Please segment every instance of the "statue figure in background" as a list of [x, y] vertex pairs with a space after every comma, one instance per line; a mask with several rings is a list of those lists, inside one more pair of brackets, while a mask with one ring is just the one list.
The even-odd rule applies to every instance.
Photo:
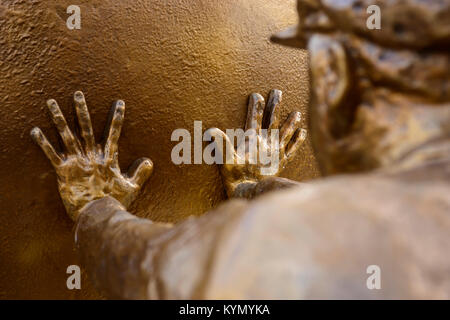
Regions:
[[[101, 290], [110, 298], [190, 299], [337, 298], [450, 298], [450, 106], [449, 1], [421, 1], [351, 0], [346, 2], [330, 0], [299, 0], [300, 25], [273, 37], [273, 41], [308, 49], [310, 56], [311, 81], [310, 132], [324, 174], [347, 173], [343, 175], [321, 179], [306, 185], [276, 177], [262, 178], [256, 165], [226, 164], [220, 169], [230, 198], [252, 198], [273, 189], [283, 189], [252, 200], [232, 199], [213, 211], [175, 225], [163, 224], [135, 217], [126, 211], [154, 167], [149, 159], [137, 160], [126, 175], [121, 173], [117, 161], [117, 145], [124, 114], [124, 102], [114, 103], [104, 148], [95, 143], [88, 111], [82, 92], [75, 93], [75, 104], [84, 145], [73, 136], [54, 100], [48, 102], [52, 117], [66, 147], [66, 154], [57, 153], [38, 128], [32, 129], [32, 136], [55, 166], [60, 193], [68, 213], [76, 223], [76, 243], [83, 262], [90, 276]], [[282, 93], [273, 90], [264, 111], [263, 97], [255, 94], [250, 97], [246, 128], [278, 128], [277, 112]], [[281, 128], [280, 136], [281, 160], [285, 162], [306, 137], [298, 126], [299, 114], [293, 113]], [[382, 12], [381, 30], [365, 30], [365, 8], [371, 4], [380, 5]], [[369, 290], [366, 271], [373, 265], [380, 267], [381, 287], [377, 290]]]

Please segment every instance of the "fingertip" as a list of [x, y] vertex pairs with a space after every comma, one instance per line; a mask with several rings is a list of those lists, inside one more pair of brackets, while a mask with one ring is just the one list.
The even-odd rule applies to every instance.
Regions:
[[153, 171], [154, 166], [152, 161], [148, 158], [144, 158], [141, 163], [139, 167], [141, 172], [144, 172], [144, 178], [146, 179], [152, 175]]
[[251, 99], [250, 100], [251, 102], [256, 103], [260, 102], [264, 102], [264, 99], [262, 95], [258, 93], [252, 93], [250, 96]]
[[147, 167], [148, 169], [153, 170], [153, 166], [154, 166], [152, 161], [150, 160], [152, 159], [147, 158], [143, 158], [141, 165]]
[[77, 102], [83, 102], [85, 100], [84, 95], [82, 92], [83, 91], [76, 91], [74, 94], [74, 100]]
[[144, 184], [146, 180], [150, 177], [153, 172], [153, 168], [154, 168], [153, 162], [148, 158], [141, 158], [137, 160], [133, 163], [133, 165], [129, 168], [127, 176], [135, 183], [139, 184], [140, 185]]
[[277, 89], [272, 89], [270, 93], [270, 97], [274, 98], [278, 98], [281, 102], [282, 95], [282, 91]]
[[60, 113], [60, 110], [56, 100], [54, 99], [51, 99], [47, 100], [47, 106], [49, 110], [52, 115], [55, 115]]
[[35, 128], [31, 129], [30, 134], [31, 138], [35, 141], [37, 142], [40, 138], [42, 134], [42, 131], [37, 127], [33, 127]]
[[56, 107], [57, 105], [57, 103], [55, 99], [51, 99], [47, 100], [47, 106], [50, 107]]
[[290, 114], [291, 119], [295, 121], [296, 122], [297, 122], [301, 121], [302, 115], [303, 114], [299, 111], [295, 111]]
[[113, 106], [114, 116], [115, 117], [119, 116], [119, 115], [123, 117], [124, 116], [125, 108], [125, 102], [122, 100], [116, 100]]
[[116, 108], [122, 109], [125, 108], [125, 102], [122, 100], [117, 100], [116, 103]]
[[42, 132], [40, 128], [36, 127], [34, 127], [30, 132], [31, 137], [34, 142], [40, 147], [52, 164], [52, 165], [56, 167], [57, 166], [61, 163], [62, 159], [61, 158], [48, 141]]

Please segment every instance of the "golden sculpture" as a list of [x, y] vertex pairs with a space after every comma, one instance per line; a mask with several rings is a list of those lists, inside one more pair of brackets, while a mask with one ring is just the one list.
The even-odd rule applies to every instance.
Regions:
[[[127, 104], [127, 115], [119, 145], [119, 162], [122, 170], [141, 156], [149, 157], [155, 166], [149, 182], [142, 190], [130, 210], [140, 217], [163, 222], [177, 223], [193, 215], [198, 216], [216, 207], [228, 198], [217, 165], [177, 165], [169, 160], [174, 143], [169, 139], [176, 128], [186, 128], [192, 135], [193, 121], [202, 120], [204, 128], [241, 128], [245, 122], [247, 97], [251, 92], [261, 92], [265, 99], [273, 87], [284, 91], [281, 119], [297, 109], [302, 112], [302, 128], [307, 126], [309, 97], [307, 53], [269, 43], [270, 35], [295, 23], [297, 19], [294, 0], [91, 0], [78, 3], [67, 0], [10, 1], [0, 0], [0, 97], [3, 113], [0, 122], [2, 128], [0, 162], [0, 204], [3, 212], [0, 216], [0, 233], [4, 244], [0, 252], [0, 298], [15, 299], [92, 299], [101, 297], [83, 270], [82, 275], [82, 290], [68, 290], [65, 285], [68, 265], [81, 265], [73, 246], [72, 221], [66, 214], [58, 192], [55, 170], [29, 138], [29, 130], [38, 125], [58, 151], [58, 135], [47, 115], [46, 100], [53, 98], [58, 102], [71, 130], [76, 122], [75, 111], [72, 107], [73, 93], [78, 90], [84, 93], [88, 102], [96, 141], [100, 141], [111, 102], [122, 98]], [[308, 138], [281, 176], [291, 179], [306, 181], [321, 176]], [[69, 5], [79, 5], [81, 12], [81, 29], [68, 30], [66, 23], [70, 15], [65, 11]]]
[[[125, 103], [120, 100], [113, 104], [105, 134], [104, 146], [95, 143], [90, 117], [83, 93], [79, 91], [74, 93], [74, 101], [83, 143], [76, 138], [70, 129], [56, 101], [52, 99], [47, 102], [51, 117], [62, 139], [66, 150], [65, 154], [57, 153], [39, 128], [32, 128], [31, 136], [42, 149], [56, 170], [60, 195], [69, 215], [77, 224], [76, 238], [79, 239], [80, 252], [86, 263], [90, 260], [92, 276], [107, 296], [118, 298], [163, 298], [162, 293], [153, 287], [153, 281], [160, 276], [149, 270], [143, 270], [125, 267], [132, 260], [138, 259], [140, 264], [152, 250], [148, 251], [147, 245], [153, 246], [174, 231], [179, 232], [183, 223], [175, 227], [169, 224], [153, 223], [144, 219], [138, 219], [125, 211], [133, 201], [141, 188], [152, 172], [153, 165], [150, 159], [144, 158], [136, 160], [125, 175], [121, 173], [118, 163], [118, 143], [125, 112]], [[236, 160], [239, 155], [234, 151], [232, 163], [223, 163], [221, 171], [229, 196], [251, 198], [270, 190], [286, 188], [298, 185], [298, 183], [282, 178], [275, 178], [280, 168], [274, 173], [272, 178], [267, 178], [260, 172], [264, 164], [254, 164], [249, 162], [248, 141], [243, 141], [245, 149], [245, 164], [239, 164]], [[279, 127], [279, 111], [282, 93], [278, 90], [272, 90], [266, 105], [263, 96], [254, 93], [249, 98], [248, 113], [245, 130], [255, 129], [258, 145], [273, 152], [273, 146], [267, 137], [261, 135], [261, 129], [273, 130]], [[299, 128], [301, 116], [300, 112], [293, 112], [281, 127], [280, 134], [280, 154], [282, 168], [306, 139], [306, 130]], [[96, 276], [113, 277], [115, 273], [124, 275], [126, 280], [119, 283], [108, 283]], [[211, 131], [223, 137], [228, 144], [232, 145], [227, 134], [216, 128]], [[120, 222], [116, 229], [107, 227], [103, 223], [114, 224]], [[203, 297], [199, 292], [191, 292], [189, 297]], [[128, 283], [128, 277], [135, 278], [131, 287]], [[101, 253], [98, 246], [106, 248], [106, 252]], [[121, 242], [120, 248], [116, 247], [116, 240]], [[103, 267], [97, 270], [100, 260]], [[193, 228], [198, 228], [196, 221]], [[170, 295], [166, 298], [178, 297]], [[149, 263], [155, 264], [156, 260]]]
[[[90, 158], [88, 145], [94, 145], [87, 111], [81, 92], [74, 95], [86, 148], [82, 148], [70, 132], [56, 104], [50, 100], [49, 107], [68, 152], [65, 156], [57, 155], [37, 128], [31, 133], [57, 168], [62, 198], [70, 216], [76, 220], [76, 239], [78, 250], [91, 278], [109, 298], [244, 298], [450, 298], [450, 235], [450, 136], [449, 53], [438, 45], [448, 44], [450, 29], [434, 25], [432, 17], [445, 17], [450, 3], [441, 1], [421, 22], [428, 33], [426, 41], [416, 41], [409, 29], [418, 13], [426, 10], [414, 1], [373, 1], [383, 7], [388, 27], [380, 37], [359, 28], [365, 20], [359, 12], [361, 1], [346, 2], [299, 0], [300, 26], [273, 38], [277, 42], [309, 48], [312, 96], [310, 130], [319, 161], [325, 174], [369, 171], [374, 172], [325, 178], [303, 186], [274, 176], [266, 179], [252, 173], [259, 171], [248, 165], [228, 164], [222, 172], [230, 196], [252, 197], [269, 190], [291, 187], [251, 201], [232, 200], [199, 218], [191, 218], [176, 225], [157, 223], [130, 215], [125, 208], [151, 172], [152, 163], [144, 160], [129, 176], [121, 176], [117, 163], [117, 145], [124, 104], [117, 103], [104, 152], [93, 152]], [[263, 121], [261, 97], [254, 95], [250, 98], [248, 122], [255, 126], [278, 126], [275, 109], [277, 91], [273, 91], [266, 108], [270, 115]], [[371, 265], [380, 265], [384, 279], [382, 290], [367, 290], [365, 269]], [[287, 121], [281, 136], [296, 143], [304, 141], [296, 117]], [[80, 162], [83, 168], [93, 166], [103, 170], [80, 170]], [[121, 181], [110, 188], [103, 181]], [[396, 20], [398, 9], [408, 13]], [[129, 188], [116, 187], [130, 181]], [[61, 170], [64, 160], [70, 165]], [[347, 22], [338, 25], [343, 16]]]

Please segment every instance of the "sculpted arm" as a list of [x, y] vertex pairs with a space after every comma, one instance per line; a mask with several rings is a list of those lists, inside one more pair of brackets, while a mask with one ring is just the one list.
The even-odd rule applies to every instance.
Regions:
[[169, 231], [173, 228], [171, 224], [157, 223], [147, 219], [139, 218], [129, 213], [121, 203], [112, 197], [107, 196], [101, 199], [90, 202], [81, 211], [76, 221], [75, 238], [77, 251], [83, 267], [87, 270], [89, 278], [106, 297], [116, 299], [146, 299], [160, 297], [156, 287], [151, 286], [153, 279], [158, 278], [157, 257], [164, 241], [171, 237]]
[[142, 262], [151, 255], [151, 247], [156, 247], [161, 235], [171, 228], [170, 224], [154, 223], [149, 220], [137, 218], [125, 210], [135, 199], [142, 186], [152, 173], [153, 165], [150, 159], [142, 158], [135, 161], [127, 173], [121, 173], [118, 162], [118, 142], [124, 117], [125, 105], [122, 100], [114, 103], [110, 113], [109, 122], [105, 131], [105, 144], [96, 144], [89, 114], [83, 94], [77, 91], [73, 97], [80, 128], [81, 142], [71, 131], [56, 101], [51, 99], [47, 103], [51, 117], [62, 139], [66, 153], [57, 152], [38, 127], [31, 130], [31, 137], [41, 148], [49, 159], [56, 171], [60, 195], [70, 218], [76, 222], [76, 242], [83, 264], [87, 269], [90, 277], [108, 297], [121, 298], [147, 298], [146, 290], [151, 268], [142, 268]]
[[[205, 274], [210, 266], [218, 245], [234, 231], [233, 225], [248, 204], [236, 200], [230, 203], [228, 209], [216, 210], [199, 218], [191, 218], [175, 226], [136, 217], [126, 211], [152, 172], [153, 165], [150, 159], [144, 158], [135, 161], [126, 174], [121, 173], [118, 163], [118, 141], [124, 116], [125, 104], [121, 100], [113, 105], [108, 126], [105, 131], [105, 143], [101, 145], [95, 143], [89, 114], [83, 94], [76, 91], [74, 98], [83, 143], [71, 132], [56, 101], [50, 99], [47, 103], [53, 120], [64, 142], [66, 154], [56, 152], [39, 128], [34, 128], [30, 134], [50, 160], [57, 174], [59, 191], [68, 214], [76, 223], [75, 234], [76, 246], [83, 265], [98, 288], [109, 298], [143, 299], [150, 298], [200, 298], [204, 295]], [[222, 174], [230, 197], [242, 197], [251, 198], [265, 191], [298, 185], [298, 183], [285, 179], [275, 177], [284, 163], [305, 139], [305, 131], [297, 128], [300, 117], [300, 113], [293, 113], [281, 129], [280, 163], [263, 166], [246, 162], [242, 164], [235, 163], [222, 165]], [[264, 101], [261, 96], [255, 94], [251, 97], [247, 128], [257, 128], [255, 136], [269, 154], [274, 150], [273, 144], [260, 132]], [[281, 98], [281, 92], [274, 90], [268, 103], [269, 115], [273, 114]], [[276, 117], [270, 116], [267, 128], [277, 128], [278, 124]], [[228, 137], [218, 129], [211, 130], [225, 137], [230, 144]], [[268, 172], [267, 177], [263, 174], [265, 168]], [[250, 153], [246, 151], [245, 157], [250, 157]], [[234, 152], [232, 156], [237, 157], [238, 153]]]

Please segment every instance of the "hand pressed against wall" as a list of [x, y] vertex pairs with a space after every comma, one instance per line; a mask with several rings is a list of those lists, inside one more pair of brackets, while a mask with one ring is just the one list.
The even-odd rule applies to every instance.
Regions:
[[42, 149], [56, 170], [60, 195], [66, 208], [68, 215], [75, 221], [82, 207], [89, 202], [109, 195], [120, 201], [127, 208], [136, 197], [145, 182], [151, 174], [153, 169], [153, 162], [147, 158], [141, 158], [135, 161], [126, 174], [122, 174], [118, 162], [118, 144], [125, 111], [125, 103], [120, 100], [115, 102], [111, 109], [108, 123], [105, 132], [105, 145], [97, 144], [95, 141], [89, 113], [83, 93], [77, 90], [74, 95], [75, 106], [81, 133], [84, 143], [74, 136], [68, 125], [56, 101], [52, 99], [47, 102], [51, 117], [61, 137], [65, 147], [65, 153], [60, 153], [56, 151], [39, 128], [35, 127], [31, 131], [32, 138]]
[[[227, 155], [224, 163], [221, 167], [221, 173], [229, 196], [232, 196], [237, 186], [242, 183], [255, 183], [265, 178], [278, 176], [287, 163], [306, 139], [306, 130], [300, 128], [301, 112], [292, 112], [280, 128], [279, 110], [282, 97], [282, 91], [274, 89], [270, 93], [267, 104], [261, 95], [256, 93], [251, 94], [249, 98], [247, 118], [245, 126], [246, 138], [238, 140], [237, 151], [234, 149], [234, 145], [227, 134], [217, 128], [209, 129], [210, 135], [216, 137], [221, 137], [226, 144]], [[261, 161], [263, 155], [265, 155], [267, 162]], [[275, 130], [277, 134], [273, 135]]]

